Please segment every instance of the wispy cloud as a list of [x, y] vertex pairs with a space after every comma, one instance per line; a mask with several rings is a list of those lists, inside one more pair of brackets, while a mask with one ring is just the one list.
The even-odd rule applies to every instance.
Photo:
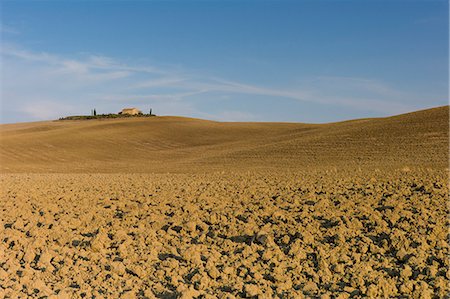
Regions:
[[169, 71], [164, 70], [151, 66], [132, 66], [121, 63], [109, 57], [96, 55], [88, 55], [84, 57], [76, 59], [77, 58], [68, 58], [43, 52], [35, 52], [24, 49], [12, 44], [5, 43], [2, 48], [2, 56], [18, 58], [24, 60], [23, 61], [43, 63], [49, 66], [57, 67], [62, 71], [80, 73], [85, 73], [97, 71], [114, 71], [135, 72], [164, 75]]
[[399, 113], [410, 110], [412, 106], [395, 101], [407, 96], [407, 93], [396, 90], [378, 81], [365, 79], [342, 77], [316, 77], [314, 85], [309, 86], [282, 88], [271, 88], [214, 78], [213, 83], [194, 82], [190, 85], [206, 92], [213, 92], [236, 93], [253, 95], [268, 96], [278, 98], [282, 98], [305, 102], [332, 105], [343, 105], [354, 109], [367, 110], [383, 113]]
[[27, 114], [34, 118], [39, 119], [50, 119], [55, 117], [55, 112], [60, 114], [56, 115], [62, 116], [68, 113], [74, 109], [73, 105], [59, 102], [61, 101], [48, 99], [46, 100], [37, 100], [29, 103], [21, 108], [22, 112]]
[[173, 69], [169, 67], [148, 65], [134, 65], [101, 55], [79, 55], [71, 57], [31, 51], [12, 44], [4, 44], [1, 50], [1, 57], [3, 65], [2, 94], [2, 111], [19, 111], [36, 120], [58, 117], [63, 113], [70, 114], [84, 113], [95, 106], [106, 112], [116, 111], [124, 106], [152, 103], [158, 104], [160, 113], [169, 114], [179, 114], [210, 117], [219, 120], [257, 120], [258, 116], [248, 111], [227, 110], [214, 114], [196, 106], [193, 99], [200, 96], [211, 96], [210, 101], [230, 99], [235, 95], [247, 95], [253, 97], [268, 97], [316, 104], [345, 106], [349, 108], [390, 114], [403, 112], [416, 108], [402, 103], [401, 99], [412, 95], [398, 90], [378, 80], [362, 78], [320, 76], [301, 81], [292, 86], [272, 87], [246, 83], [210, 76], [206, 74], [187, 70]]
[[181, 84], [189, 79], [190, 78], [176, 77], [162, 77], [164, 78], [159, 78], [150, 80], [146, 80], [133, 84], [128, 87], [129, 90], [144, 89], [152, 88], [157, 87], [173, 86], [177, 86], [177, 85], [181, 86], [184, 84]]

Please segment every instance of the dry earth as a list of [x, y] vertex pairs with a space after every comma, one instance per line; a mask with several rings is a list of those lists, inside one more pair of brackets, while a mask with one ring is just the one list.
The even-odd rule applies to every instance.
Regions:
[[0, 125], [0, 171], [10, 173], [76, 172], [81, 173], [110, 172], [177, 173], [196, 173], [227, 170], [304, 170], [355, 168], [372, 169], [376, 168], [429, 167], [448, 168], [449, 106], [426, 110], [387, 118], [354, 120], [338, 123], [316, 125], [293, 123], [224, 123], [176, 117], [160, 117], [110, 120], [58, 121]]
[[5, 298], [300, 298], [445, 298], [450, 290], [448, 212], [448, 106], [389, 118], [360, 120], [324, 125], [290, 124], [220, 123], [192, 119], [172, 118], [27, 123], [1, 126], [0, 223], [0, 297]]

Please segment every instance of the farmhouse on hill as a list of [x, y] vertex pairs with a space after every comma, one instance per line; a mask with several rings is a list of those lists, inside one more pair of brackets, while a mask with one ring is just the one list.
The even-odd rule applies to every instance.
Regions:
[[123, 110], [117, 114], [122, 114], [135, 115], [142, 114], [142, 111], [141, 111], [136, 108], [123, 108], [125, 109], [121, 109]]

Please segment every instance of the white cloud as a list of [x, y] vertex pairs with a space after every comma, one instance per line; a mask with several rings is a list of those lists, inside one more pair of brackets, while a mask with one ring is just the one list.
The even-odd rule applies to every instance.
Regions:
[[[404, 104], [399, 100], [408, 96], [406, 93], [395, 90], [380, 82], [373, 80], [342, 77], [318, 77], [314, 86], [280, 89], [263, 87], [224, 80], [220, 79], [216, 79], [217, 84], [206, 83], [192, 84], [198, 88], [202, 88], [208, 91], [216, 91], [267, 96], [282, 98], [305, 102], [346, 106], [350, 108], [381, 113], [400, 113], [412, 110], [412, 106]], [[354, 94], [361, 93], [360, 97]]]
[[47, 119], [53, 119], [61, 117], [73, 110], [73, 105], [64, 104], [57, 100], [36, 100], [38, 101], [28, 102], [21, 108], [21, 112], [25, 113], [36, 119], [44, 120]]
[[219, 120], [257, 120], [256, 115], [243, 111], [227, 111], [217, 114], [210, 114], [201, 107], [196, 107], [191, 101], [193, 97], [201, 95], [212, 95], [210, 101], [226, 100], [234, 94], [268, 97], [326, 105], [337, 105], [359, 110], [388, 114], [405, 112], [417, 108], [404, 104], [403, 99], [415, 96], [398, 90], [378, 80], [349, 77], [317, 77], [302, 81], [295, 85], [281, 88], [262, 86], [227, 80], [184, 70], [175, 70], [158, 66], [142, 65], [137, 66], [124, 63], [112, 58], [100, 55], [80, 55], [76, 57], [68, 57], [47, 53], [40, 53], [27, 50], [12, 44], [4, 44], [1, 51], [2, 69], [2, 106], [10, 111], [19, 109], [33, 120], [46, 119], [64, 114], [74, 114], [85, 113], [95, 106], [107, 112], [119, 110], [123, 106], [146, 104], [150, 101], [162, 107], [161, 113], [173, 114], [182, 113], [191, 113]]

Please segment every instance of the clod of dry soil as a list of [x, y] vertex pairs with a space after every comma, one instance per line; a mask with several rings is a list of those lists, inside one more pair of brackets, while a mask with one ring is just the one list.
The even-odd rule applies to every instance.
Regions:
[[448, 193], [446, 172], [411, 170], [388, 175], [381, 172], [348, 174], [336, 172], [271, 174], [267, 173], [218, 173], [206, 175], [142, 174], [28, 174], [2, 175], [0, 249], [0, 296], [7, 298], [31, 297], [38, 298], [146, 298], [238, 298], [242, 297], [281, 298], [335, 298], [364, 297], [443, 298], [448, 292], [450, 275], [448, 258], [449, 247], [446, 241], [448, 224], [446, 200]]

